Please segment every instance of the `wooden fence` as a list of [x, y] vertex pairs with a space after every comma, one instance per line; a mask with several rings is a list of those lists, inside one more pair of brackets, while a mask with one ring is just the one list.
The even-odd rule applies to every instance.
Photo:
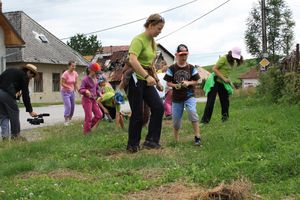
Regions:
[[300, 69], [299, 58], [300, 57], [299, 50], [299, 44], [296, 45], [296, 50], [294, 51], [288, 56], [283, 59], [281, 63], [281, 70], [283, 73], [292, 72], [300, 73]]

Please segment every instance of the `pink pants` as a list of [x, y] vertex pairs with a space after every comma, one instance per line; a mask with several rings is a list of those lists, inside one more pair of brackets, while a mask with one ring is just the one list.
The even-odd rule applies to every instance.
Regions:
[[170, 89], [165, 95], [164, 108], [165, 112], [165, 116], [173, 115], [172, 114], [172, 92]]
[[[82, 104], [85, 114], [84, 126], [83, 130], [84, 134], [86, 134], [90, 132], [92, 127], [102, 118], [103, 114], [100, 109], [95, 99], [91, 99], [83, 96], [82, 99]], [[94, 114], [94, 117], [91, 115]]]

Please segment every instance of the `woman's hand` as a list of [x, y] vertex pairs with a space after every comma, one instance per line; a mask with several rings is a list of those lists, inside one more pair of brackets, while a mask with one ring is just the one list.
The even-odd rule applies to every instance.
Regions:
[[146, 79], [148, 87], [149, 86], [151, 86], [156, 85], [156, 81], [152, 76], [148, 76]]

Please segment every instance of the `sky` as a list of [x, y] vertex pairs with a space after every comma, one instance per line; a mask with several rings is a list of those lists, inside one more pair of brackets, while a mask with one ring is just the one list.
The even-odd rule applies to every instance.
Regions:
[[[243, 56], [247, 59], [251, 57], [246, 50], [244, 39], [247, 18], [253, 5], [258, 3], [258, 0], [216, 0], [123, 0], [105, 1], [103, 0], [2, 0], [2, 6], [3, 12], [16, 11], [23, 11], [29, 16], [57, 37], [61, 39], [71, 37], [77, 34], [88, 33], [108, 28], [136, 20], [145, 18], [154, 13], [159, 13], [184, 4], [188, 4], [162, 14], [166, 22], [161, 34], [156, 38], [158, 43], [164, 46], [169, 51], [174, 54], [177, 46], [182, 43], [187, 45], [189, 49], [189, 63], [202, 66], [213, 64], [217, 61], [218, 57], [226, 53], [233, 47], [237, 46], [241, 48]], [[95, 33], [103, 46], [118, 45], [129, 45], [134, 36], [144, 31], [145, 19], [135, 23], [102, 32]], [[295, 45], [300, 42], [300, 0], [286, 0], [288, 7], [292, 10], [293, 18], [296, 23], [294, 30], [295, 36]], [[225, 4], [211, 13], [206, 14], [223, 3]], [[175, 30], [179, 30], [172, 34]]]

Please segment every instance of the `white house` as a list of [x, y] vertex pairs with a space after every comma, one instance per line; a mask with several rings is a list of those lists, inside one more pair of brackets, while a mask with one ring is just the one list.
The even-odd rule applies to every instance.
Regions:
[[[6, 58], [6, 62], [7, 68], [19, 68], [29, 63], [36, 65], [38, 69], [39, 75], [35, 80], [30, 82], [29, 89], [32, 102], [63, 102], [60, 93], [60, 77], [63, 71], [67, 69], [67, 65], [70, 60], [75, 61], [77, 65], [76, 69], [79, 75], [79, 82], [85, 74], [85, 70], [87, 62], [81, 55], [56, 37], [22, 11], [16, 11], [4, 13], [5, 16], [20, 36], [22, 37], [26, 44], [26, 48], [12, 48], [10, 47], [6, 48], [7, 54], [12, 55]], [[80, 99], [79, 95], [75, 95], [78, 101]]]
[[240, 75], [239, 79], [241, 79], [242, 83], [242, 88], [252, 87], [256, 87], [259, 83], [258, 79], [259, 75], [259, 73], [256, 68], [255, 66], [254, 68], [253, 68], [249, 71]]

